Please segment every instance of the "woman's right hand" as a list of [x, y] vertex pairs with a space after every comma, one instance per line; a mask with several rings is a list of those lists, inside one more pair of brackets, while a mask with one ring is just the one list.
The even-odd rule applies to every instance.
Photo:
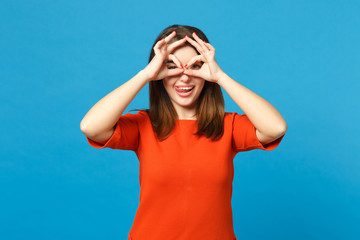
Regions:
[[[186, 42], [185, 38], [172, 43], [173, 44], [167, 45], [167, 43], [177, 34], [174, 30], [171, 34], [156, 43], [153, 49], [155, 54], [153, 58], [143, 71], [145, 72], [150, 82], [151, 81], [160, 80], [170, 76], [174, 76], [182, 73], [184, 70], [179, 61], [175, 56], [171, 54], [174, 49]], [[166, 60], [172, 61], [176, 64], [178, 68], [172, 69], [168, 69], [165, 63]]]

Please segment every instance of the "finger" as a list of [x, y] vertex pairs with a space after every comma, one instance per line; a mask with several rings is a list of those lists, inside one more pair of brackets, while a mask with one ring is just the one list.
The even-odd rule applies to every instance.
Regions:
[[183, 44], [187, 41], [186, 40], [185, 38], [182, 39], [177, 41], [169, 45], [167, 49], [170, 54], [174, 49]]
[[178, 69], [172, 69], [168, 70], [166, 75], [169, 77], [170, 76], [175, 76], [183, 73], [184, 71], [184, 69], [180, 68]]
[[193, 34], [193, 36], [194, 38], [204, 50], [208, 50], [208, 49], [203, 40], [199, 38], [197, 34], [196, 33], [195, 31]]
[[206, 47], [207, 46], [210, 50], [211, 51], [215, 51], [215, 48], [209, 43], [205, 43], [204, 41]]
[[203, 53], [205, 53], [204, 49], [195, 41], [189, 37], [186, 37], [186, 40], [198, 50], [198, 52], [202, 54]]
[[176, 32], [174, 31], [166, 37], [165, 38], [165, 42], [168, 43], [176, 34]]
[[175, 35], [176, 37], [176, 32], [174, 31], [166, 37], [164, 39], [164, 43], [166, 44], [162, 44], [160, 48], [163, 50], [167, 49], [167, 44]]
[[169, 60], [172, 60], [179, 68], [183, 68], [183, 67], [180, 62], [173, 54], [169, 54]]
[[163, 46], [165, 42], [164, 38], [160, 40], [155, 44], [155, 46], [153, 48], [155, 55], [160, 55], [162, 46]]
[[161, 46], [165, 44], [165, 39], [164, 38], [160, 40], [155, 44], [155, 45], [153, 49], [156, 50], [161, 48]]
[[185, 69], [184, 71], [184, 75], [185, 74], [189, 76], [197, 77], [202, 78], [202, 75], [200, 71], [198, 70]]
[[191, 66], [195, 63], [199, 61], [201, 61], [205, 62], [205, 61], [202, 55], [198, 55], [194, 57], [185, 65], [185, 68], [187, 68]]
[[165, 46], [168, 41], [176, 35], [176, 32], [174, 31], [166, 37], [161, 39], [161, 40], [158, 41], [154, 47], [154, 49], [155, 51], [155, 47], [157, 49], [159, 49], [164, 46]]

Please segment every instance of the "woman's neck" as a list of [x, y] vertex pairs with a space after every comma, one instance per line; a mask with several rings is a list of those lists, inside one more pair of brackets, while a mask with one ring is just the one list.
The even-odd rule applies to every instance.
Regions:
[[195, 108], [191, 108], [175, 107], [176, 113], [177, 111], [178, 119], [183, 119], [196, 120], [197, 118], [196, 114], [196, 110]]

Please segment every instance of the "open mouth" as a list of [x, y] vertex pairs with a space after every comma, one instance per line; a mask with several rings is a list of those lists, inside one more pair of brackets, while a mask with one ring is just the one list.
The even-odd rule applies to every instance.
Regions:
[[189, 96], [192, 92], [195, 87], [196, 86], [183, 87], [179, 86], [175, 86], [175, 89], [178, 95], [184, 97]]

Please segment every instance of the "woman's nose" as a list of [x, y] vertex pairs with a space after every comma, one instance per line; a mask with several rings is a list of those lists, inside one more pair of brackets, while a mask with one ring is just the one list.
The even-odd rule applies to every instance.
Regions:
[[187, 82], [191, 80], [189, 76], [185, 74], [182, 74], [180, 78], [180, 81]]

